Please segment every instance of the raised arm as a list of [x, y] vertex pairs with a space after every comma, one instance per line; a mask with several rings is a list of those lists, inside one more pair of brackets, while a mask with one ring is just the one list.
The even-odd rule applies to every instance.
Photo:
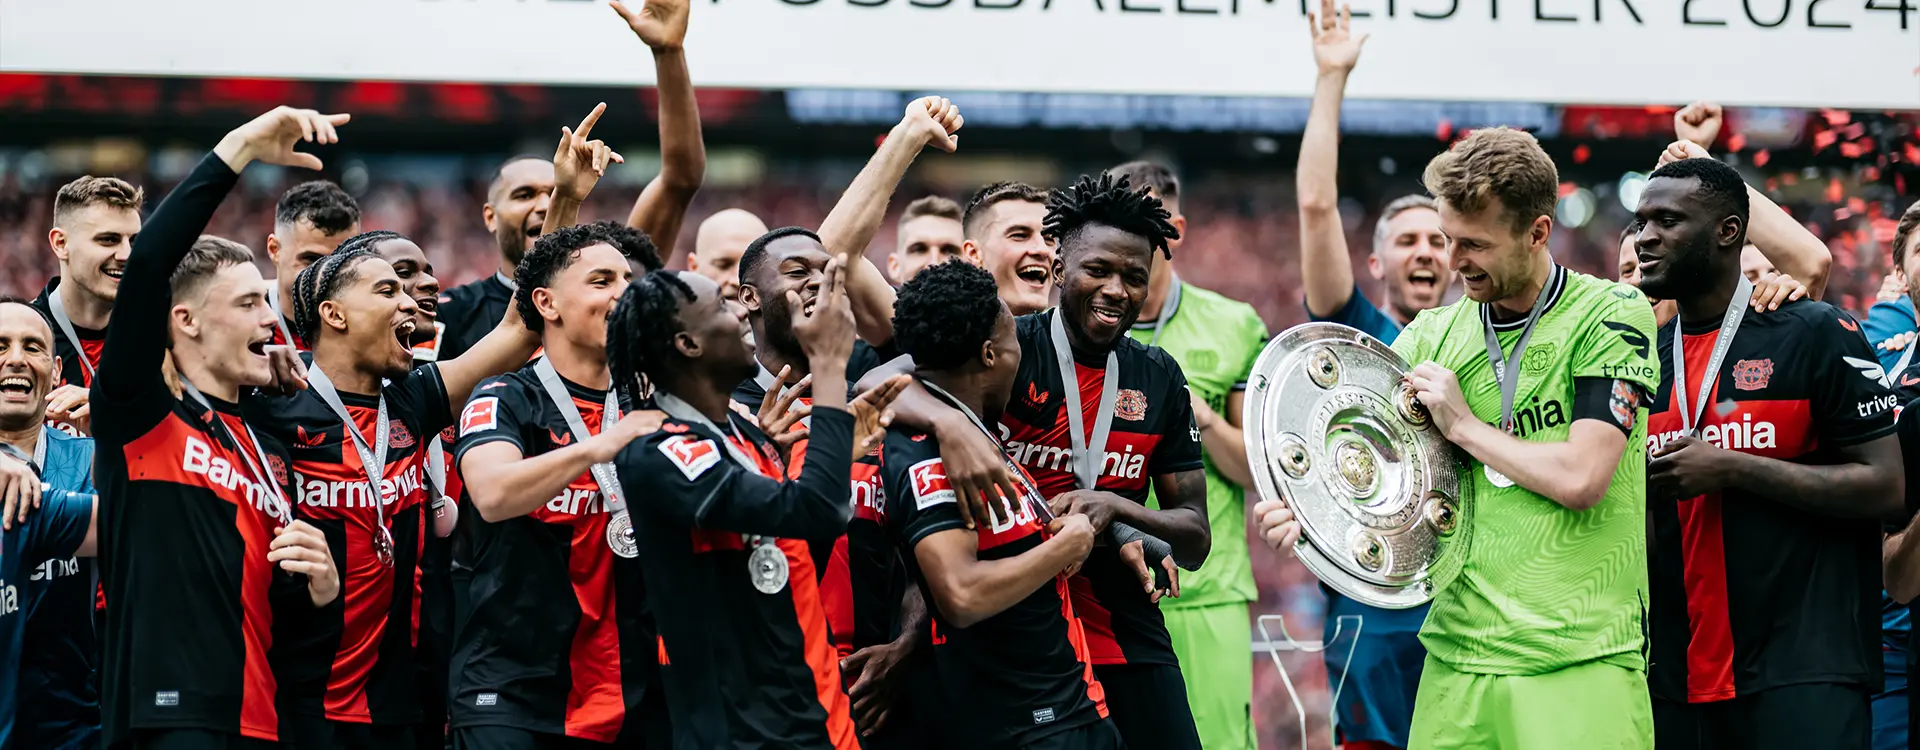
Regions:
[[648, 503], [674, 522], [694, 528], [800, 539], [831, 539], [844, 533], [853, 509], [847, 497], [852, 463], [853, 416], [838, 408], [816, 406], [813, 412], [810, 442], [799, 477], [789, 482], [752, 472], [730, 460], [716, 437], [699, 432], [662, 432], [628, 446], [616, 459], [622, 484], [636, 501]]
[[[1809, 298], [1822, 299], [1832, 263], [1831, 253], [1824, 243], [1763, 193], [1747, 184], [1749, 207], [1747, 238], [1780, 272], [1805, 284]], [[1663, 166], [1672, 161], [1691, 158], [1712, 158], [1706, 149], [1694, 141], [1682, 139], [1670, 144], [1662, 154], [1658, 163]]]
[[602, 101], [574, 128], [563, 128], [553, 161], [555, 169], [555, 186], [542, 232], [548, 234], [579, 224], [579, 212], [586, 198], [612, 163], [624, 163], [624, 157], [599, 140], [590, 140], [592, 131], [607, 108]]
[[484, 379], [504, 374], [526, 364], [540, 346], [540, 336], [526, 328], [521, 321], [517, 305], [509, 304], [505, 315], [496, 328], [458, 357], [437, 364], [446, 391], [449, 413], [459, 414], [476, 386]]
[[1338, 181], [1339, 119], [1346, 82], [1368, 35], [1353, 36], [1350, 32], [1350, 8], [1344, 7], [1336, 14], [1332, 0], [1320, 0], [1321, 13], [1308, 19], [1318, 71], [1308, 121], [1302, 139], [1296, 178], [1301, 238], [1301, 270], [1308, 310], [1314, 317], [1332, 317], [1348, 304], [1356, 287], [1344, 230], [1338, 210]]
[[689, 0], [646, 0], [637, 14], [617, 0], [609, 3], [652, 51], [656, 72], [662, 164], [660, 173], [644, 188], [629, 216], [628, 225], [645, 232], [658, 248], [661, 259], [670, 258], [686, 213], [703, 180], [706, 158], [697, 104], [683, 48], [689, 16]]
[[878, 268], [864, 255], [885, 214], [888, 202], [912, 162], [928, 144], [950, 152], [957, 148], [957, 132], [963, 123], [957, 107], [941, 97], [927, 97], [910, 102], [900, 123], [895, 126], [819, 227], [821, 239], [830, 255], [839, 259], [850, 274], [846, 284], [853, 303], [859, 337], [877, 347], [892, 341], [892, 308], [896, 293]]

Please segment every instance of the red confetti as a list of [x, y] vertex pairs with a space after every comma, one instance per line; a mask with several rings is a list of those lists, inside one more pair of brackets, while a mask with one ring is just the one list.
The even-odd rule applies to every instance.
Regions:
[[1558, 185], [1557, 193], [1559, 198], [1565, 198], [1571, 195], [1578, 189], [1576, 184], [1571, 182], [1563, 182]]
[[1866, 148], [1857, 143], [1849, 142], [1839, 143], [1839, 151], [1842, 156], [1849, 159], [1856, 159], [1866, 153]]
[[1855, 213], [1865, 213], [1867, 209], [1867, 204], [1863, 198], [1857, 196], [1848, 198], [1847, 205], [1848, 209]]
[[1452, 133], [1452, 125], [1450, 121], [1446, 119], [1442, 119], [1438, 124], [1436, 132], [1437, 139], [1444, 141], [1449, 140]]
[[1835, 177], [1830, 179], [1826, 192], [1826, 201], [1830, 204], [1839, 204], [1845, 196], [1844, 187], [1839, 178]]
[[1727, 142], [1728, 148], [1733, 151], [1739, 151], [1744, 150], [1747, 140], [1743, 134], [1735, 133], [1728, 137]]
[[1589, 160], [1591, 153], [1589, 146], [1582, 144], [1574, 148], [1573, 159], [1575, 164], [1584, 164]]
[[[1763, 149], [1753, 153], [1752, 160], [1755, 167], [1764, 167], [1770, 160], [1770, 150]], [[1792, 184], [1790, 176], [1788, 184]]]
[[1845, 125], [1851, 121], [1851, 113], [1845, 110], [1823, 109], [1821, 112], [1824, 118], [1830, 125], [1835, 126]]
[[1822, 151], [1826, 148], [1831, 146], [1837, 141], [1838, 137], [1836, 133], [1832, 131], [1822, 131], [1815, 133], [1813, 144], [1816, 153]]

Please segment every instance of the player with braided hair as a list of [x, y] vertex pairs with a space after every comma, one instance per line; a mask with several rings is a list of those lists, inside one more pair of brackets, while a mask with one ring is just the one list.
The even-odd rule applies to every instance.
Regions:
[[627, 746], [668, 748], [671, 729], [659, 680], [656, 636], [631, 535], [627, 503], [641, 499], [633, 485], [613, 482], [611, 460], [630, 442], [660, 426], [656, 413], [633, 411], [642, 402], [621, 396], [609, 369], [608, 327], [637, 267], [655, 273], [662, 264], [647, 235], [611, 221], [563, 228], [540, 237], [516, 268], [514, 308], [538, 335], [545, 355], [530, 366], [482, 382], [462, 413], [455, 462], [462, 474], [467, 514], [452, 558], [463, 579], [455, 581], [454, 640], [450, 663], [466, 666], [451, 677], [449, 716], [457, 747]]
[[[889, 418], [882, 413], [906, 380], [901, 377], [857, 399], [847, 398], [846, 363], [855, 342], [851, 309], [837, 259], [829, 262], [817, 301], [791, 324], [818, 386], [809, 448], [800, 469], [790, 476], [768, 435], [728, 405], [735, 385], [758, 368], [742, 309], [726, 301], [718, 285], [695, 272], [653, 272], [628, 288], [610, 322], [612, 375], [625, 391], [646, 383], [668, 419], [660, 431], [624, 446], [612, 462], [634, 505], [637, 551], [649, 603], [659, 627], [658, 658], [673, 718], [673, 746], [687, 748], [773, 746], [811, 750], [860, 748], [841, 681], [838, 654], [830, 643], [811, 546], [828, 545], [845, 532], [852, 513], [848, 492], [852, 460], [878, 446]], [[789, 292], [791, 308], [801, 310], [797, 292]]]
[[321, 748], [413, 748], [422, 710], [420, 633], [414, 613], [422, 611], [421, 562], [430, 535], [445, 536], [453, 531], [454, 510], [440, 505], [442, 491], [429, 474], [430, 438], [448, 428], [478, 381], [522, 365], [540, 343], [511, 309], [494, 332], [456, 359], [414, 367], [412, 347], [419, 328], [418, 307], [382, 248], [419, 250], [397, 232], [369, 232], [354, 236], [298, 273], [290, 287], [290, 310], [295, 336], [312, 345], [312, 363], [305, 374], [310, 387], [288, 397], [263, 396], [246, 401], [248, 420], [289, 448], [300, 514], [321, 530], [331, 548], [343, 551], [344, 607], [329, 609], [314, 621], [320, 636], [293, 645], [282, 663], [282, 704], [304, 741]]

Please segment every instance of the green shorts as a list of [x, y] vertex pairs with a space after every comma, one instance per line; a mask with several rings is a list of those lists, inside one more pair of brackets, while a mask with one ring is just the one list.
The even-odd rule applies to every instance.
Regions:
[[1208, 750], [1255, 750], [1257, 743], [1250, 707], [1252, 690], [1252, 630], [1248, 604], [1240, 603], [1186, 608], [1168, 608], [1161, 610], [1179, 661], [1190, 708], [1202, 746]]
[[1525, 676], [1487, 675], [1455, 671], [1429, 655], [1424, 665], [1412, 721], [1410, 750], [1575, 748], [1586, 750], [1640, 749], [1653, 747], [1652, 709], [1644, 673], [1605, 663], [1589, 663], [1539, 675]]

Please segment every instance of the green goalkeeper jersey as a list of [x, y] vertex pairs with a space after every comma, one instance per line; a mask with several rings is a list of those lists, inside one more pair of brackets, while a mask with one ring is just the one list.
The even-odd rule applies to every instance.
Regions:
[[[1532, 676], [1595, 660], [1644, 670], [1647, 573], [1645, 477], [1645, 397], [1629, 419], [1626, 448], [1600, 505], [1577, 512], [1520, 486], [1497, 487], [1478, 460], [1468, 460], [1462, 486], [1470, 485], [1475, 504], [1471, 545], [1461, 576], [1436, 595], [1419, 637], [1432, 656], [1460, 672]], [[1632, 287], [1556, 267], [1544, 291], [1549, 301], [1522, 356], [1514, 409], [1515, 435], [1529, 442], [1567, 441], [1574, 416], [1575, 379], [1596, 378], [1627, 382], [1646, 395], [1659, 388], [1659, 360], [1650, 349], [1656, 329], [1649, 301]], [[1463, 298], [1452, 305], [1422, 312], [1400, 335], [1392, 347], [1412, 365], [1430, 360], [1453, 371], [1475, 417], [1498, 426], [1503, 399], [1489, 360], [1480, 303]], [[1511, 356], [1525, 319], [1495, 326], [1502, 351]]]

